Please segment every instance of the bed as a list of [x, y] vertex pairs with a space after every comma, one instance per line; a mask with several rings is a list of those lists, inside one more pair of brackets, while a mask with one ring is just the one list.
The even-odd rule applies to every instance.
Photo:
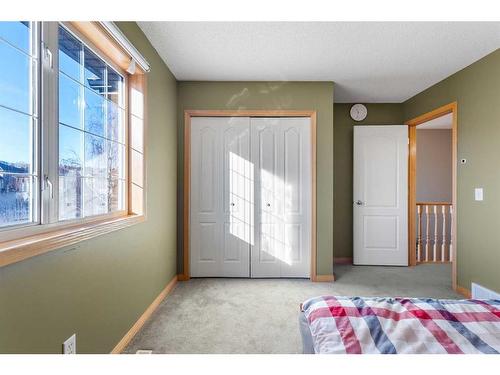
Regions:
[[478, 353], [498, 354], [500, 350], [500, 300], [481, 300], [477, 299], [453, 300], [422, 298], [362, 297], [328, 296], [320, 296], [308, 300], [301, 304], [301, 311], [299, 321], [304, 353], [329, 354], [460, 354]]

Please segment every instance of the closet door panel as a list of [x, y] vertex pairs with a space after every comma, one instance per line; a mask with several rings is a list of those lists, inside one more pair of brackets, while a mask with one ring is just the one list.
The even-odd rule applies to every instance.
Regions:
[[221, 201], [218, 192], [221, 187], [219, 176], [221, 172], [220, 161], [220, 133], [217, 122], [213, 119], [193, 118], [191, 124], [191, 173], [190, 216], [190, 253], [191, 277], [206, 277], [217, 276], [220, 271], [221, 226], [220, 207]]
[[255, 205], [256, 209], [255, 216], [255, 243], [252, 249], [252, 277], [280, 277], [280, 266], [283, 250], [283, 223], [281, 219], [283, 211], [283, 191], [282, 167], [280, 155], [282, 151], [282, 135], [275, 119], [261, 118], [251, 118], [252, 142], [252, 159], [255, 169]]
[[301, 174], [301, 159], [302, 155], [301, 142], [301, 136], [299, 132], [296, 128], [292, 127], [284, 131], [284, 156], [285, 172], [284, 176], [286, 205], [285, 206], [286, 214], [300, 214], [301, 210]]
[[217, 222], [201, 222], [198, 227], [199, 232], [200, 252], [198, 260], [205, 263], [217, 263], [218, 258], [217, 249]]
[[199, 213], [216, 215], [218, 201], [217, 192], [218, 185], [217, 176], [217, 133], [215, 129], [208, 127], [204, 127], [199, 132], [199, 157], [197, 160], [199, 167], [197, 170], [199, 177], [197, 183], [204, 187], [203, 189], [198, 189], [199, 193]]
[[284, 256], [286, 264], [297, 263], [302, 262], [303, 258], [303, 252], [301, 251], [302, 243], [301, 238], [303, 229], [301, 224], [285, 224], [285, 256]]
[[250, 141], [249, 118], [209, 117], [193, 117], [191, 121], [191, 182], [190, 205], [190, 260], [192, 277], [249, 277], [250, 257], [249, 251], [251, 236], [249, 217], [252, 211], [250, 190], [251, 172], [248, 167], [250, 152]]
[[282, 127], [284, 143], [284, 162], [285, 206], [283, 218], [285, 225], [285, 247], [283, 256], [285, 260], [282, 265], [281, 270], [282, 277], [310, 277], [311, 227], [311, 130], [309, 118], [289, 118], [284, 121]]
[[252, 248], [252, 277], [310, 277], [310, 213], [310, 187], [311, 183], [310, 164], [311, 160], [310, 149], [310, 118], [251, 118], [252, 142], [252, 161], [255, 166], [256, 236], [255, 244]]
[[253, 169], [250, 164], [250, 118], [236, 118], [227, 118], [222, 128], [223, 175], [222, 202], [224, 229], [223, 247], [221, 269], [221, 276], [234, 277], [250, 277], [250, 246], [253, 241], [253, 195], [251, 191], [253, 180]]

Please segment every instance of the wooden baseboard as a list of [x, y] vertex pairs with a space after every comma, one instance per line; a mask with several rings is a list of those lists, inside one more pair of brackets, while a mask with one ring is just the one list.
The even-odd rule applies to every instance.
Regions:
[[335, 277], [332, 273], [332, 275], [316, 275], [316, 278], [312, 281], [319, 282], [331, 282], [335, 281]]
[[462, 295], [466, 298], [469, 299], [471, 298], [471, 291], [465, 288], [458, 285], [457, 285], [455, 289], [456, 292]]
[[351, 257], [338, 257], [334, 258], [334, 264], [353, 264], [353, 258]]
[[186, 281], [190, 280], [190, 276], [183, 274], [179, 274], [178, 276], [178, 280], [181, 281]]
[[177, 274], [171, 280], [155, 299], [130, 329], [119, 342], [114, 348], [111, 352], [111, 354], [119, 354], [123, 351], [133, 338], [143, 326], [160, 304], [167, 296], [173, 289], [176, 285], [178, 278]]

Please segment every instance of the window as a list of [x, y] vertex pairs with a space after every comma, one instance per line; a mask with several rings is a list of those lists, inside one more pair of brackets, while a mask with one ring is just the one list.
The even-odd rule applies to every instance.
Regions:
[[64, 27], [60, 25], [58, 32], [59, 56], [59, 159], [59, 220], [72, 219], [97, 215], [124, 210], [125, 206], [125, 105], [124, 94], [125, 78], [91, 50]]
[[145, 73], [148, 69], [147, 63], [113, 24], [94, 22], [0, 22], [0, 259], [6, 241], [86, 223], [140, 215], [144, 214], [144, 101]]
[[37, 50], [36, 46], [37, 34], [35, 25], [29, 22], [0, 22], [0, 198], [0, 228], [32, 223], [38, 221], [37, 210], [37, 192], [39, 184], [38, 172], [37, 147], [36, 140], [38, 136], [37, 96], [38, 80], [37, 72], [38, 62]]

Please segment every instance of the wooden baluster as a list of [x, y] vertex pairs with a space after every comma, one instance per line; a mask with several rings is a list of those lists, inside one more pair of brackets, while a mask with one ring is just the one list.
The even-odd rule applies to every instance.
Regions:
[[429, 254], [430, 246], [429, 248], [430, 239], [430, 235], [429, 231], [430, 227], [429, 212], [429, 205], [426, 205], [425, 207], [426, 221], [426, 235], [425, 254], [425, 261], [427, 262], [429, 259]]
[[418, 216], [417, 227], [417, 262], [420, 262], [422, 259], [422, 213], [422, 209], [421, 205], [417, 205], [417, 212]]
[[437, 252], [438, 232], [438, 222], [437, 205], [434, 205], [433, 211], [434, 221], [434, 234], [433, 253], [433, 262], [436, 262], [437, 260]]
[[453, 217], [453, 211], [454, 209], [452, 205], [451, 205], [449, 210], [450, 218], [450, 226], [451, 230], [450, 231], [449, 248], [449, 252], [448, 257], [449, 255], [449, 261], [452, 262], [453, 260], [453, 224], [454, 226]]
[[445, 257], [445, 253], [446, 233], [446, 205], [442, 205], [441, 207], [442, 217], [442, 231], [441, 250], [441, 260], [442, 262], [446, 261]]

